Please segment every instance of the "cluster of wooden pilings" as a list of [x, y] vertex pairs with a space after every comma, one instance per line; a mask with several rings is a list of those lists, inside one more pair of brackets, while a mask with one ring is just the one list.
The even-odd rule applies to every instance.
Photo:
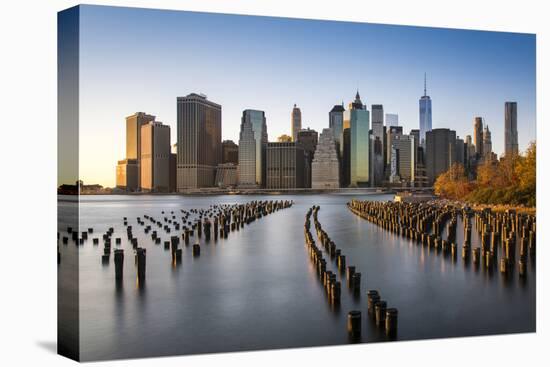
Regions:
[[[387, 230], [407, 238], [420, 245], [435, 249], [435, 253], [439, 254], [448, 255], [455, 261], [458, 256], [457, 235], [458, 218], [462, 218], [463, 241], [461, 256], [464, 261], [473, 263], [475, 267], [481, 266], [491, 272], [497, 265], [501, 273], [507, 276], [513, 272], [517, 260], [518, 273], [521, 278], [526, 276], [528, 257], [534, 258], [536, 254], [536, 216], [525, 214], [519, 214], [514, 210], [509, 210], [502, 212], [493, 212], [489, 207], [482, 210], [473, 210], [466, 207], [460, 208], [449, 205], [439, 205], [432, 203], [379, 202], [353, 200], [348, 203], [348, 208], [355, 214]], [[479, 246], [472, 247], [472, 221], [479, 239]], [[519, 256], [517, 256], [516, 245], [519, 245]]]
[[[173, 266], [181, 264], [183, 249], [179, 247], [182, 242], [187, 248], [192, 242], [191, 251], [193, 257], [199, 257], [201, 248], [200, 243], [204, 235], [204, 243], [209, 243], [213, 237], [214, 242], [221, 238], [226, 239], [231, 232], [238, 231], [247, 225], [279, 210], [291, 207], [293, 202], [288, 200], [284, 201], [271, 200], [269, 201], [252, 201], [244, 204], [224, 205], [213, 205], [205, 209], [194, 209], [186, 210], [180, 209], [179, 219], [174, 211], [166, 212], [161, 210], [161, 217], [157, 218], [147, 214], [135, 218], [137, 224], [146, 236], [151, 238], [152, 243], [156, 245], [163, 243], [162, 236], [169, 236], [169, 240], [164, 240], [164, 249], [171, 252], [171, 262]], [[110, 227], [102, 236], [103, 250], [101, 261], [103, 265], [109, 265], [112, 252], [114, 253], [115, 276], [117, 283], [123, 280], [124, 249], [118, 248], [112, 251], [112, 242], [117, 247], [122, 246], [122, 237], [114, 237], [114, 227]], [[127, 217], [123, 217], [122, 221], [125, 228], [127, 243], [131, 245], [134, 252], [138, 284], [143, 285], [145, 281], [146, 257], [147, 252], [145, 248], [139, 246], [138, 239], [134, 234], [134, 230]], [[80, 234], [68, 226], [66, 236], [62, 236], [58, 232], [58, 243], [60, 238], [63, 244], [67, 245], [69, 241], [69, 234], [77, 246], [83, 245], [94, 234], [94, 229], [90, 228]], [[92, 241], [94, 246], [99, 245], [100, 238], [94, 237]], [[61, 264], [61, 254], [58, 247], [58, 264]]]
[[[328, 300], [331, 305], [339, 305], [341, 296], [341, 282], [337, 280], [339, 275], [341, 280], [345, 277], [348, 287], [356, 297], [361, 293], [361, 273], [356, 271], [355, 266], [346, 265], [346, 257], [323, 229], [318, 217], [319, 206], [313, 206], [306, 214], [304, 227], [305, 243], [319, 279], [327, 292]], [[377, 326], [385, 329], [387, 335], [393, 337], [397, 332], [397, 308], [387, 308], [387, 302], [381, 299], [377, 290], [369, 290], [367, 294], [367, 313]], [[348, 333], [352, 341], [357, 341], [361, 339], [362, 314], [361, 310], [353, 310], [348, 312], [347, 319], [347, 325]], [[323, 251], [335, 264], [339, 274], [328, 269], [327, 262], [323, 255]], [[311, 231], [311, 218], [321, 246], [317, 246]]]

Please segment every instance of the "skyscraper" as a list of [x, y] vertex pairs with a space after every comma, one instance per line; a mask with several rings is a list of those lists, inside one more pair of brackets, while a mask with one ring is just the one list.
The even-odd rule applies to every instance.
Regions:
[[337, 149], [341, 158], [343, 154], [343, 145], [344, 113], [345, 109], [342, 102], [342, 105], [335, 105], [329, 113], [329, 126], [332, 130], [334, 139], [337, 143]]
[[341, 179], [341, 183], [342, 187], [349, 187], [350, 183], [350, 158], [351, 154], [350, 145], [350, 127], [344, 127], [343, 134], [343, 146], [344, 146], [342, 154], [341, 167], [342, 174]]
[[387, 152], [387, 156], [386, 154], [387, 160], [386, 165], [390, 165], [391, 159], [391, 143], [396, 135], [403, 135], [403, 127], [401, 126], [392, 126], [394, 125], [387, 127], [387, 132], [386, 136], [387, 140], [385, 146], [386, 144]]
[[426, 132], [426, 150], [425, 155], [426, 171], [428, 178], [429, 184], [432, 185], [440, 174], [446, 172], [456, 160], [456, 132], [446, 128], [439, 128]]
[[426, 133], [432, 130], [432, 109], [431, 98], [427, 95], [426, 80], [426, 73], [424, 76], [424, 95], [420, 98], [419, 103], [419, 115], [420, 145], [425, 146]]
[[248, 109], [243, 111], [241, 121], [241, 125], [239, 143], [239, 152], [238, 156], [239, 162], [239, 185], [245, 187], [261, 187], [265, 185], [266, 143], [267, 145], [268, 139], [266, 120], [264, 111]]
[[474, 122], [474, 140], [475, 152], [477, 156], [478, 160], [479, 159], [483, 158], [483, 121], [482, 117], [475, 117]]
[[378, 137], [380, 141], [384, 141], [383, 140], [384, 114], [383, 105], [379, 104], [375, 104], [371, 106], [372, 118], [372, 129], [374, 138]]
[[386, 126], [399, 126], [399, 118], [398, 114], [388, 113], [386, 113], [385, 116], [386, 122]]
[[214, 184], [216, 167], [222, 158], [221, 143], [221, 105], [208, 100], [205, 95], [192, 93], [184, 97], [177, 97], [177, 191], [183, 191], [190, 188], [212, 187]]
[[384, 112], [383, 105], [379, 104], [373, 104], [371, 108], [372, 118], [372, 135], [371, 162], [372, 166], [371, 170], [372, 174], [371, 180], [372, 182], [371, 186], [379, 186], [383, 180], [384, 164], [385, 166], [384, 157]]
[[390, 181], [395, 182], [396, 180], [396, 175], [401, 180], [411, 184], [415, 179], [415, 175], [416, 145], [414, 136], [412, 135], [396, 134], [392, 136], [391, 147], [391, 152], [395, 155], [391, 157], [390, 162], [395, 162], [395, 170], [390, 175]]
[[311, 187], [314, 189], [336, 189], [340, 187], [340, 168], [336, 142], [334, 138], [332, 129], [326, 127], [322, 132], [319, 139], [312, 164], [312, 183]]
[[487, 124], [484, 128], [483, 133], [483, 155], [484, 159], [491, 159], [492, 157], [492, 144], [491, 133], [488, 127], [488, 125]]
[[141, 163], [140, 167], [141, 173], [141, 181], [140, 186], [143, 191], [160, 192], [170, 192], [170, 157], [171, 153], [170, 136], [170, 127], [157, 121], [152, 121], [141, 126]]
[[517, 119], [517, 102], [505, 102], [505, 155], [518, 154], [518, 142]]
[[299, 131], [297, 137], [297, 142], [301, 144], [304, 150], [306, 162], [305, 169], [305, 178], [304, 187], [308, 188], [311, 187], [311, 165], [314, 158], [316, 148], [318, 141], [318, 134], [315, 130], [307, 128]]
[[267, 143], [266, 156], [266, 188], [271, 189], [284, 189], [303, 188], [305, 183], [304, 167], [306, 162], [304, 150], [300, 143], [296, 142], [272, 142]]
[[362, 102], [358, 90], [354, 102], [349, 104], [349, 110], [345, 112], [344, 117], [345, 124], [349, 123], [350, 133], [350, 186], [357, 187], [367, 186], [369, 181], [369, 146], [370, 114], [366, 107]]
[[137, 183], [139, 187], [141, 180], [140, 178], [141, 174], [140, 170], [141, 156], [141, 127], [149, 122], [154, 121], [156, 117], [143, 112], [138, 112], [126, 117], [126, 160], [136, 160], [137, 170]]
[[302, 126], [302, 120], [301, 111], [297, 106], [295, 103], [291, 114], [291, 130], [293, 141], [297, 141], [297, 135], [300, 130], [301, 130]]

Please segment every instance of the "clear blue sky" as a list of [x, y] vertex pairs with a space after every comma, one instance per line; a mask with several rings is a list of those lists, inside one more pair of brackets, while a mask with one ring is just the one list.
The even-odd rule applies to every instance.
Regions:
[[328, 126], [328, 113], [334, 104], [351, 102], [358, 88], [364, 104], [383, 104], [386, 113], [397, 113], [405, 131], [418, 127], [418, 99], [422, 95], [424, 71], [428, 74], [428, 94], [432, 97], [433, 127], [450, 127], [462, 137], [472, 133], [474, 116], [483, 116], [492, 133], [493, 148], [497, 154], [502, 153], [504, 144], [504, 101], [518, 101], [519, 150], [524, 150], [529, 142], [535, 139], [536, 116], [535, 101], [535, 35], [522, 34], [276, 18], [111, 7], [83, 6], [81, 10], [80, 85], [80, 173], [84, 182], [114, 186], [116, 160], [125, 158], [125, 117], [137, 111], [149, 112], [172, 127], [172, 142], [176, 136], [176, 97], [193, 92], [205, 93], [209, 99], [222, 105], [222, 138], [238, 141], [241, 111], [248, 108], [265, 110], [269, 139], [274, 140], [283, 133], [290, 134], [290, 115], [294, 102], [301, 108], [303, 124], [319, 131]]

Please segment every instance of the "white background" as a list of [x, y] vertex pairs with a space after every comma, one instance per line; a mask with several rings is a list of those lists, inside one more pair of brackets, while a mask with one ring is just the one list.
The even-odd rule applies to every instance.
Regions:
[[[55, 354], [56, 326], [56, 264], [55, 260], [56, 214], [56, 12], [77, 4], [73, 1], [50, 0], [36, 1], [3, 0], [0, 4], [0, 117], [1, 197], [0, 206], [0, 364], [4, 366], [21, 365], [68, 365], [72, 362]], [[472, 365], [540, 365], [549, 363], [548, 271], [545, 266], [548, 259], [548, 196], [546, 191], [549, 147], [544, 145], [548, 137], [549, 70], [550, 28], [545, 1], [420, 0], [384, 1], [287, 1], [203, 0], [183, 1], [90, 1], [86, 3], [323, 19], [537, 33], [537, 88], [538, 196], [537, 334], [465, 338], [290, 350], [103, 362], [98, 365], [176, 365], [239, 366], [315, 364], [358, 365], [374, 364], [441, 365], [455, 366]]]

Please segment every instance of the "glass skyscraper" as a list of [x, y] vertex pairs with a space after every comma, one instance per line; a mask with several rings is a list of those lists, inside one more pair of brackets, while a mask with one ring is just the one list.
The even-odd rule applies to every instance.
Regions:
[[431, 98], [427, 95], [426, 82], [426, 75], [424, 78], [424, 95], [420, 98], [419, 103], [419, 119], [420, 141], [421, 145], [425, 148], [426, 134], [427, 132], [432, 130], [432, 109]]
[[245, 187], [260, 187], [265, 186], [265, 163], [266, 159], [265, 155], [266, 147], [268, 140], [266, 120], [264, 111], [247, 109], [243, 111], [241, 122], [240, 136], [239, 141], [239, 152], [238, 156], [239, 164], [239, 185]]
[[335, 105], [329, 113], [329, 128], [332, 129], [333, 136], [337, 144], [337, 148], [339, 157], [343, 157], [343, 131], [344, 125], [343, 127], [344, 113], [345, 109], [342, 102], [342, 105]]
[[349, 108], [344, 114], [345, 126], [349, 123], [350, 133], [350, 178], [349, 185], [352, 187], [368, 186], [369, 178], [369, 147], [370, 113], [363, 104], [360, 98], [358, 91], [354, 102], [350, 103]]

